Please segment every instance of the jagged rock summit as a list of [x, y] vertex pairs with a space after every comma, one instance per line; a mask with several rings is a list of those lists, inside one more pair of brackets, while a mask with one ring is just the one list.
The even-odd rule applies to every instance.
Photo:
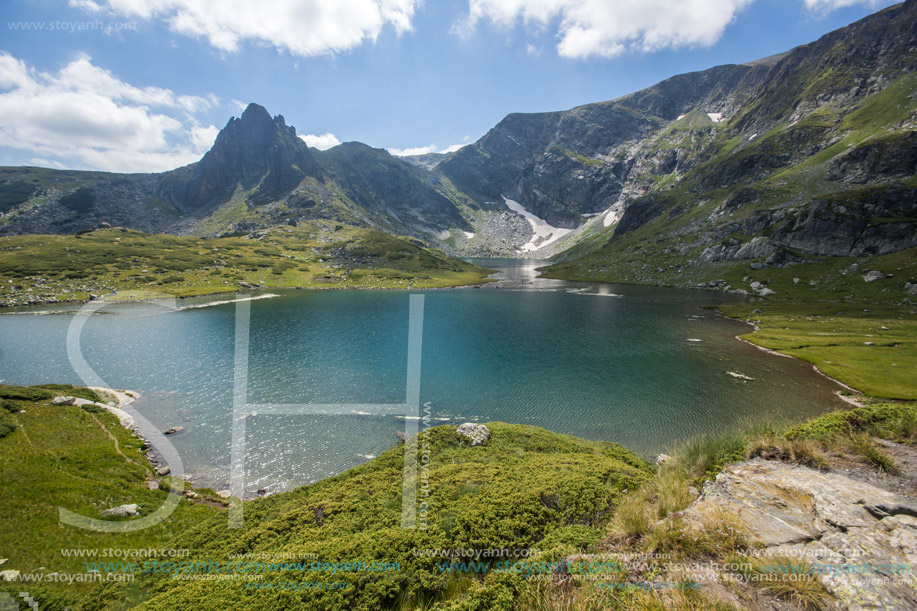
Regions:
[[267, 203], [285, 194], [297, 186], [306, 176], [321, 177], [321, 170], [309, 148], [296, 134], [295, 127], [287, 126], [282, 115], [272, 117], [263, 106], [251, 103], [239, 118], [232, 117], [219, 133], [213, 146], [198, 163], [191, 166], [190, 176], [187, 168], [178, 169], [173, 176], [166, 178], [157, 193], [185, 213], [192, 213], [202, 211], [230, 199], [238, 185], [246, 191], [257, 190], [250, 199], [254, 204]]

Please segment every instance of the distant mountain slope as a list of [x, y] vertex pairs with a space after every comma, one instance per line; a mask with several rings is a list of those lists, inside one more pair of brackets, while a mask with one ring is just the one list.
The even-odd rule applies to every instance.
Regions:
[[251, 103], [239, 118], [232, 118], [217, 136], [214, 146], [197, 163], [160, 174], [121, 174], [62, 171], [37, 168], [0, 168], [0, 235], [66, 233], [95, 228], [104, 222], [140, 230], [199, 235], [217, 235], [243, 232], [305, 220], [325, 219], [433, 239], [449, 229], [471, 229], [456, 203], [438, 190], [444, 179], [382, 150], [357, 143], [347, 143], [325, 152], [309, 148], [280, 115], [272, 118], [265, 108]]
[[[479, 140], [452, 153], [401, 158], [359, 143], [345, 143], [324, 152], [309, 148], [284, 121], [254, 103], [237, 119], [231, 119], [201, 162], [161, 174], [123, 175], [0, 167], [0, 234], [75, 232], [105, 222], [143, 230], [207, 236], [240, 233], [307, 220], [323, 219], [418, 237], [453, 254], [534, 256], [584, 260], [567, 267], [585, 279], [587, 269], [624, 269], [649, 252], [650, 267], [663, 269], [774, 257], [771, 263], [784, 264], [811, 256], [857, 256], [890, 253], [915, 246], [914, 176], [917, 141], [915, 119], [917, 0], [909, 0], [790, 51], [743, 65], [728, 65], [674, 77], [624, 97], [558, 112], [509, 115]], [[619, 277], [639, 281], [676, 282], [674, 275], [643, 272]]]
[[[759, 80], [747, 102], [717, 127], [709, 142], [697, 152], [692, 168], [663, 175], [651, 190], [626, 202], [619, 222], [566, 251], [549, 273], [562, 276], [685, 285], [716, 278], [732, 279], [732, 287], [747, 291], [751, 282], [767, 280], [769, 269], [830, 257], [879, 257], [917, 247], [917, 74], [917, 2], [911, 1], [885, 10], [786, 54]], [[910, 276], [887, 288], [900, 297]]]
[[691, 151], [670, 147], [641, 156], [633, 154], [642, 142], [652, 138], [680, 116], [698, 108], [711, 113], [729, 114], [739, 107], [754, 86], [767, 72], [767, 67], [721, 66], [703, 72], [679, 75], [647, 89], [613, 101], [587, 105], [561, 112], [509, 115], [477, 142], [462, 149], [439, 164], [437, 169], [452, 180], [456, 186], [480, 202], [498, 201], [501, 195], [519, 202], [529, 211], [558, 227], [572, 228], [582, 223], [585, 215], [605, 211], [636, 185], [630, 185], [631, 180], [641, 174], [666, 174], [677, 169]]

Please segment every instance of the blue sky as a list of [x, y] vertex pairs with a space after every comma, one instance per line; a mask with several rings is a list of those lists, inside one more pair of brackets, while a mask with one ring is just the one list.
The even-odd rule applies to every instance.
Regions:
[[679, 73], [764, 57], [807, 42], [895, 2], [845, 0], [411, 0], [40, 0], [4, 0], [0, 12], [0, 164], [134, 171], [161, 171], [194, 161], [211, 145], [216, 131], [251, 100], [284, 117], [302, 135], [327, 136], [308, 141], [321, 146], [354, 139], [402, 153], [404, 149], [443, 150], [476, 140], [508, 113], [556, 110], [621, 96]]

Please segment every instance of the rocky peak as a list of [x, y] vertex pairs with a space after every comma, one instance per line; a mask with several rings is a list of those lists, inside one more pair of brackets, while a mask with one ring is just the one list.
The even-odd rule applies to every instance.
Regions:
[[233, 117], [219, 133], [213, 146], [188, 174], [188, 168], [179, 169], [166, 178], [160, 193], [184, 212], [206, 211], [230, 198], [239, 185], [247, 192], [249, 201], [255, 205], [266, 203], [284, 195], [297, 186], [306, 176], [321, 177], [321, 171], [307, 145], [296, 136], [295, 128], [286, 124], [282, 115], [272, 117], [263, 106], [251, 103], [239, 118]]

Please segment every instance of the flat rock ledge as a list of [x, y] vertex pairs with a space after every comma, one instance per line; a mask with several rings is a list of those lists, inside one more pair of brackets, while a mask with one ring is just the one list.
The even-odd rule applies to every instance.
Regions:
[[469, 441], [471, 446], [479, 446], [489, 439], [491, 434], [488, 428], [484, 425], [472, 423], [463, 423], [457, 427], [457, 434]]
[[[909, 499], [838, 473], [822, 472], [807, 467], [759, 459], [731, 465], [706, 485], [700, 497], [682, 514], [689, 524], [724, 515], [734, 516], [750, 541], [765, 545], [765, 557], [793, 559], [817, 567], [841, 567], [836, 570], [816, 571], [818, 580], [838, 601], [838, 608], [854, 610], [881, 609], [917, 610], [917, 528], [917, 506]], [[895, 572], [890, 566], [908, 566], [907, 572]]]

